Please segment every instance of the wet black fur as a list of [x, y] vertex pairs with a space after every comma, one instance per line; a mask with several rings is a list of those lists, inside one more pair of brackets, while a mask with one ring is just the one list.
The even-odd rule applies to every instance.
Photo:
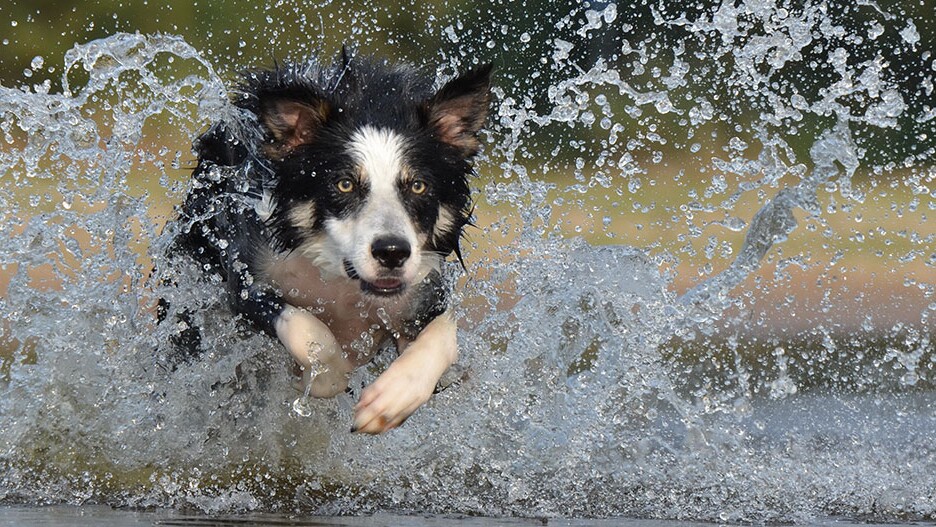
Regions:
[[[359, 200], [337, 192], [334, 182], [353, 175], [345, 144], [356, 130], [365, 125], [390, 129], [407, 138], [412, 146], [407, 157], [419, 177], [430, 183], [425, 195], [409, 197], [404, 204], [423, 232], [432, 233], [440, 203], [444, 203], [454, 216], [454, 225], [436, 240], [432, 235], [427, 249], [445, 255], [454, 253], [461, 259], [458, 243], [472, 210], [468, 179], [472, 172], [470, 161], [477, 149], [469, 138], [447, 136], [434, 126], [439, 104], [461, 97], [485, 111], [488, 104], [490, 64], [470, 71], [434, 95], [431, 81], [411, 67], [369, 58], [353, 58], [344, 53], [331, 67], [312, 62], [292, 64], [246, 74], [233, 96], [233, 104], [244, 111], [232, 120], [217, 123], [194, 143], [198, 157], [193, 186], [171, 227], [177, 232], [172, 252], [195, 258], [207, 275], [218, 274], [227, 283], [232, 308], [266, 332], [275, 335], [274, 322], [285, 306], [278, 291], [253, 279], [258, 260], [270, 251], [289, 251], [299, 246], [310, 233], [293, 225], [288, 212], [297, 204], [314, 200], [318, 212], [311, 233], [323, 228], [324, 217], [353, 214]], [[279, 101], [295, 101], [322, 108], [327, 117], [317, 125], [313, 141], [289, 149], [277, 149], [277, 139], [265, 120]], [[447, 308], [448, 296], [443, 279], [434, 273], [412, 293], [413, 311], [404, 331], [412, 337]], [[271, 192], [276, 206], [269, 221], [262, 221], [253, 207], [265, 188]], [[182, 335], [189, 348], [198, 336]]]

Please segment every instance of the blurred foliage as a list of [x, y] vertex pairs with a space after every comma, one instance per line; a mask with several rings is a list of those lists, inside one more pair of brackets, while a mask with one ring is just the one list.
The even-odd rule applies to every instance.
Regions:
[[[689, 37], [683, 21], [713, 16], [723, 1], [673, 2], [617, 2], [617, 18], [600, 31], [582, 31], [587, 11], [601, 11], [612, 2], [604, 0], [589, 2], [540, 0], [472, 2], [466, 0], [382, 2], [364, 0], [301, 2], [294, 0], [269, 0], [263, 3], [227, 0], [177, 1], [101, 0], [93, 1], [10, 0], [0, 5], [0, 20], [6, 21], [0, 48], [0, 86], [15, 87], [49, 81], [52, 90], [59, 88], [64, 54], [71, 46], [118, 32], [167, 33], [181, 35], [213, 63], [220, 74], [230, 80], [238, 71], [315, 54], [331, 57], [345, 44], [362, 51], [410, 61], [447, 76], [473, 62], [495, 61], [498, 82], [505, 93], [543, 115], [552, 107], [547, 88], [575, 73], [567, 65], [586, 71], [600, 60], [619, 69], [622, 78], [638, 90], [658, 90], [678, 51], [694, 75], [690, 84], [666, 88], [676, 107], [686, 107], [703, 98], [713, 105], [715, 120], [700, 127], [688, 126], [683, 112], [642, 112], [627, 95], [605, 90], [614, 117], [628, 137], [640, 139], [649, 127], [671, 140], [658, 148], [669, 153], [686, 150], [699, 139], [724, 146], [734, 136], [750, 144], [767, 102], [763, 94], [725, 78], [725, 71], [732, 71], [734, 57], [717, 49], [723, 42], [715, 36], [702, 40]], [[826, 12], [835, 15], [848, 35], [866, 35], [870, 21], [883, 19], [882, 34], [874, 39], [833, 39], [831, 35], [812, 35], [849, 48], [851, 65], [881, 57], [887, 65], [884, 79], [898, 84], [908, 106], [894, 129], [855, 125], [854, 132], [869, 165], [898, 165], [909, 159], [931, 159], [936, 140], [930, 124], [913, 120], [933, 104], [932, 86], [927, 92], [926, 79], [931, 81], [936, 24], [934, 0], [855, 2], [836, 0], [821, 4]], [[829, 46], [815, 46], [813, 55], [789, 62], [777, 71], [767, 71], [775, 94], [799, 93], [811, 101], [839, 77], [828, 61]], [[523, 145], [527, 156], [541, 156], [554, 151], [568, 158], [577, 149], [598, 152], [607, 148], [608, 132], [596, 126], [573, 129], [553, 123]], [[808, 158], [809, 146], [835, 119], [808, 114], [799, 124], [780, 129], [798, 159]], [[558, 40], [573, 44], [565, 67], [552, 59]], [[920, 41], [908, 49], [900, 33], [912, 19]], [[778, 2], [792, 13], [802, 9], [806, 1]], [[634, 154], [649, 156], [652, 148]], [[559, 143], [575, 147], [557, 149]], [[738, 5], [742, 0], [724, 0]], [[861, 106], [860, 97], [851, 102]]]

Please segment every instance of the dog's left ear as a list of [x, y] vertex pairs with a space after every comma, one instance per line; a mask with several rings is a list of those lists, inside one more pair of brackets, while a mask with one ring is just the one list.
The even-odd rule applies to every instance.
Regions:
[[488, 63], [471, 70], [447, 83], [425, 103], [429, 123], [441, 141], [458, 149], [464, 156], [469, 157], [477, 153], [481, 145], [476, 135], [484, 124], [488, 115], [491, 98], [490, 81], [493, 65]]

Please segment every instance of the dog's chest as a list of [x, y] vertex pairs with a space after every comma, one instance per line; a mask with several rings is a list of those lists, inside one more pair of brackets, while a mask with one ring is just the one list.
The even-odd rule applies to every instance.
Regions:
[[303, 256], [292, 256], [285, 259], [276, 261], [265, 268], [266, 279], [281, 291], [285, 301], [294, 306], [305, 308], [327, 325], [342, 346], [359, 353], [369, 353], [384, 340], [386, 336], [399, 333], [402, 325], [401, 315], [406, 307], [403, 299], [382, 300], [378, 302], [363, 297], [358, 282], [342, 277], [323, 277], [319, 268]]

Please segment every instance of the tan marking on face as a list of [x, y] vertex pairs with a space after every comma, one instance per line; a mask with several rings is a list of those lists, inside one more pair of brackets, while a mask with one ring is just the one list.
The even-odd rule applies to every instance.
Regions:
[[455, 226], [455, 218], [453, 213], [446, 207], [442, 206], [439, 210], [437, 219], [433, 231], [433, 241], [437, 242]]
[[302, 229], [312, 229], [316, 219], [316, 206], [314, 202], [310, 201], [295, 205], [289, 212], [289, 218], [293, 226]]

